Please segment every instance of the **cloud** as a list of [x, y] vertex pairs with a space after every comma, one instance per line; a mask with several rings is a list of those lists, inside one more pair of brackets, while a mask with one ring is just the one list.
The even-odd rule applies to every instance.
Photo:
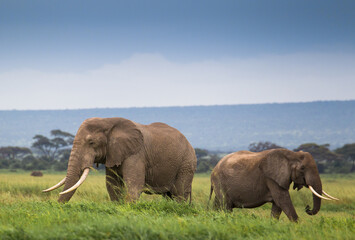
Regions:
[[0, 109], [63, 109], [105, 107], [179, 106], [193, 105], [237, 104], [275, 102], [295, 102], [302, 101], [355, 99], [354, 65], [355, 61], [355, 56], [335, 54], [310, 54], [272, 55], [260, 56], [256, 58], [211, 60], [197, 62], [181, 63], [171, 61], [158, 54], [137, 54], [119, 63], [106, 65], [99, 68], [84, 72], [45, 72], [32, 69], [21, 69], [0, 73]]

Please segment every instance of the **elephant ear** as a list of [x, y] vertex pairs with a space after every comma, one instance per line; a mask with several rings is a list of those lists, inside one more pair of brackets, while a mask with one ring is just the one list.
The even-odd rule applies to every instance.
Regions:
[[266, 177], [275, 181], [278, 185], [284, 189], [288, 190], [291, 182], [291, 171], [288, 158], [287, 157], [289, 150], [283, 149], [274, 149], [276, 150], [272, 150], [268, 153], [266, 155], [261, 161], [259, 167], [265, 176]]
[[141, 132], [132, 121], [126, 119], [120, 118], [114, 119], [114, 125], [110, 130], [108, 134], [107, 152], [105, 165], [108, 167], [118, 166], [122, 164], [123, 160], [139, 152], [143, 146], [143, 136]]

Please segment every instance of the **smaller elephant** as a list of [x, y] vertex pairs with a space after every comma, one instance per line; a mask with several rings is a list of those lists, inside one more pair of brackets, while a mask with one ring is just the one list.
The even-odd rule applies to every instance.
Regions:
[[[289, 193], [289, 187], [292, 181], [294, 184], [293, 189], [300, 189], [304, 186], [310, 189], [313, 194], [313, 207], [312, 211], [308, 205], [305, 211], [310, 215], [315, 215], [320, 210], [321, 202], [321, 198], [327, 200], [339, 200], [322, 191], [322, 183], [317, 168], [316, 163], [311, 154], [304, 152], [295, 152], [285, 149], [274, 149], [256, 153], [248, 151], [241, 151], [230, 154], [221, 159], [213, 170], [211, 176], [211, 185], [210, 200], [214, 189], [215, 195], [214, 208], [224, 208], [231, 211], [234, 208], [254, 208], [262, 205], [268, 202], [272, 202], [271, 216], [277, 219], [283, 211], [291, 221], [298, 221], [298, 216], [292, 203]], [[328, 197], [321, 196], [322, 193]]]

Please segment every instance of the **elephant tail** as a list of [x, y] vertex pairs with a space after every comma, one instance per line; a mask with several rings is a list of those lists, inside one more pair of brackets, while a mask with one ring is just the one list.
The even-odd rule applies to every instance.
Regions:
[[190, 191], [190, 198], [189, 205], [191, 205], [192, 201], [192, 191]]
[[213, 186], [211, 183], [210, 193], [208, 203], [207, 208], [209, 208], [211, 197], [212, 199], [213, 190]]

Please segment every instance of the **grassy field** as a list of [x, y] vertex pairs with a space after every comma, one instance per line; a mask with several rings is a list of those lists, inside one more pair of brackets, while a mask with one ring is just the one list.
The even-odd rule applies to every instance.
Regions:
[[58, 196], [59, 189], [44, 195], [41, 190], [53, 185], [64, 177], [64, 173], [45, 173], [43, 177], [31, 177], [29, 172], [10, 173], [2, 171], [0, 175], [0, 239], [148, 239], [313, 239], [355, 239], [355, 175], [322, 175], [323, 187], [328, 193], [341, 199], [341, 201], [323, 202], [321, 210], [316, 216], [309, 216], [303, 211], [306, 205], [312, 206], [312, 199], [310, 191], [305, 188], [298, 192], [290, 190], [293, 203], [300, 218], [299, 223], [291, 223], [283, 213], [279, 221], [270, 218], [270, 212], [271, 204], [266, 204], [260, 208], [250, 209], [236, 209], [231, 213], [207, 209], [207, 205], [210, 185], [208, 175], [196, 175], [193, 184], [193, 204], [178, 203], [164, 199], [160, 196], [143, 194], [140, 200], [135, 204], [114, 203], [110, 202], [106, 191], [104, 175], [100, 173], [90, 173], [89, 177], [76, 193], [68, 204], [58, 204], [56, 200]]

